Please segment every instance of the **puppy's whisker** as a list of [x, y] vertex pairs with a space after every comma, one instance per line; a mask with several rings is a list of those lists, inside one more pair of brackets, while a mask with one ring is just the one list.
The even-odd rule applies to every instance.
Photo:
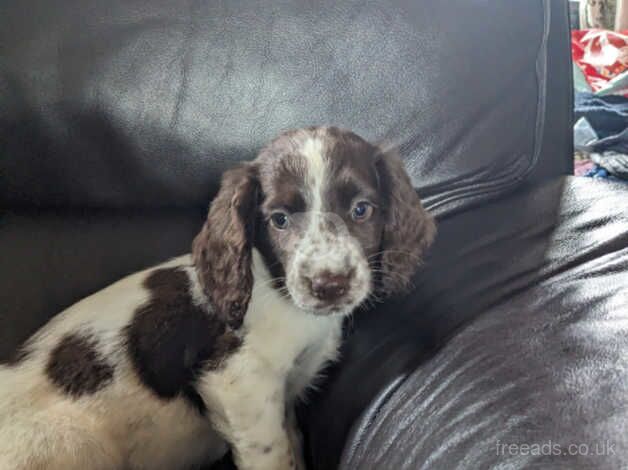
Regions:
[[286, 279], [286, 277], [284, 276], [279, 276], [272, 278], [262, 281], [262, 284], [266, 283], [267, 284], [272, 283], [278, 281], [282, 281]]
[[290, 294], [288, 288], [285, 286], [281, 286], [281, 287], [277, 289], [277, 291], [282, 298], [288, 299], [290, 298]]
[[255, 290], [262, 288], [264, 288], [272, 285], [276, 283], [277, 282], [284, 281], [287, 279], [283, 276], [279, 276], [281, 277], [276, 277], [274, 278], [261, 281], [256, 281], [253, 288]]
[[372, 272], [383, 275], [381, 277], [383, 280], [387, 277], [397, 276], [395, 277], [405, 282], [410, 280], [410, 277], [408, 275], [393, 271], [389, 271], [380, 269], [372, 269]]
[[400, 275], [407, 276], [407, 274], [403, 274], [398, 271], [384, 268], [376, 264], [373, 264], [369, 263], [368, 265], [371, 271], [371, 272], [387, 274], [391, 273], [392, 274], [396, 274]]
[[411, 258], [416, 259], [420, 259], [420, 256], [415, 253], [409, 252], [410, 251], [398, 250], [387, 249], [372, 254], [367, 257], [368, 260], [370, 260], [380, 256], [384, 254], [398, 254], [411, 257]]

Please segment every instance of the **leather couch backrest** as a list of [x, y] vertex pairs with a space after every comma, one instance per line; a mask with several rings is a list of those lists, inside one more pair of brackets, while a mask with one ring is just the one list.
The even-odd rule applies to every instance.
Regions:
[[544, 0], [402, 0], [289, 2], [285, 1], [59, 0], [4, 0], [0, 6], [0, 155], [2, 159], [2, 202], [11, 206], [72, 207], [152, 207], [205, 205], [216, 190], [220, 173], [238, 160], [252, 159], [266, 141], [283, 129], [314, 124], [332, 124], [353, 129], [364, 137], [399, 147], [417, 188], [434, 211], [444, 212], [508, 190], [525, 181], [568, 171], [571, 96], [566, 2]]

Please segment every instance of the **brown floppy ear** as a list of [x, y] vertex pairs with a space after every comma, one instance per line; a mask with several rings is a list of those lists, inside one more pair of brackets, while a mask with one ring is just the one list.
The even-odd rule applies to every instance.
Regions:
[[252, 246], [255, 229], [259, 187], [256, 168], [253, 164], [247, 163], [224, 173], [219, 192], [211, 204], [207, 219], [201, 231], [192, 242], [192, 257], [202, 286], [216, 314], [233, 328], [238, 328], [242, 323], [251, 295], [253, 277], [251, 265], [252, 259]]
[[402, 160], [395, 151], [380, 152], [377, 158], [376, 165], [381, 189], [385, 199], [384, 215], [385, 221], [383, 230], [380, 263], [381, 273], [379, 293], [385, 296], [405, 291], [409, 286], [410, 280], [417, 268], [425, 251], [431, 245], [436, 233], [436, 226], [433, 218], [424, 208], [416, 192], [406, 171]]

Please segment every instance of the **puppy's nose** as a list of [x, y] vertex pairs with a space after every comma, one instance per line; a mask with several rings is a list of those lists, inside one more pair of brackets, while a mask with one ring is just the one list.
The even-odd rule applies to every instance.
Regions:
[[350, 279], [348, 275], [325, 272], [316, 276], [311, 279], [311, 290], [313, 295], [317, 298], [324, 301], [329, 302], [336, 300], [346, 293], [348, 289]]

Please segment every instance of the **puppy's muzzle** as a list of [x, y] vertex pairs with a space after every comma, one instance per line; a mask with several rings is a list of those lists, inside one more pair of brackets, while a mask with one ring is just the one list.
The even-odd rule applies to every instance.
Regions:
[[349, 289], [352, 278], [353, 277], [351, 273], [334, 273], [326, 271], [307, 280], [310, 290], [312, 296], [327, 304], [331, 304], [339, 300], [346, 294]]

